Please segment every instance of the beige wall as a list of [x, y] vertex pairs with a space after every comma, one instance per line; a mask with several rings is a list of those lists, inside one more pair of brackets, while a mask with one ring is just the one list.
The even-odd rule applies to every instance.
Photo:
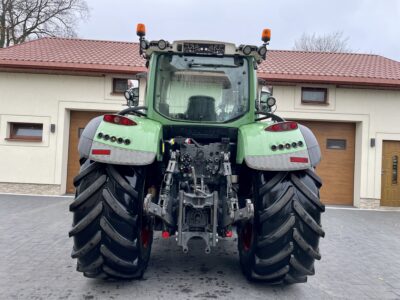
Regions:
[[[4, 191], [1, 186], [9, 186], [9, 183], [19, 183], [55, 185], [61, 194], [65, 192], [69, 123], [69, 110], [103, 110], [119, 111], [125, 102], [122, 96], [111, 96], [112, 76], [79, 76], [12, 73], [0, 72], [0, 192]], [[380, 200], [382, 140], [400, 140], [400, 128], [398, 121], [400, 106], [400, 91], [348, 88], [336, 87], [332, 85], [302, 85], [327, 87], [329, 91], [329, 106], [313, 106], [301, 104], [301, 85], [286, 86], [274, 84], [274, 95], [277, 99], [278, 108], [277, 113], [287, 118], [310, 120], [323, 120], [356, 122], [356, 149], [354, 206], [367, 206]], [[8, 135], [8, 122], [38, 122], [44, 124], [43, 139], [42, 143], [17, 142], [4, 140]], [[140, 88], [141, 102], [145, 91], [145, 79], [141, 79]], [[377, 139], [375, 148], [369, 146], [371, 137]], [[56, 124], [56, 133], [50, 133], [50, 124]], [[117, 75], [113, 77], [128, 77]]]
[[[102, 110], [117, 111], [122, 109], [125, 102], [123, 96], [112, 95], [112, 75], [96, 76], [75, 76], [0, 72], [0, 193], [8, 190], [15, 192], [9, 183], [19, 183], [51, 185], [56, 185], [59, 193], [65, 192], [69, 123], [69, 110]], [[39, 143], [8, 141], [4, 139], [9, 136], [9, 122], [43, 123], [43, 141]], [[50, 124], [56, 124], [56, 133], [50, 133]], [[114, 75], [114, 77], [122, 78], [127, 76]], [[29, 191], [36, 187], [33, 186]]]
[[[350, 122], [356, 122], [356, 141], [354, 206], [373, 207], [379, 203], [381, 195], [382, 140], [400, 140], [399, 112], [400, 108], [400, 91], [336, 87], [332, 85], [310, 85], [304, 84], [292, 86], [274, 86], [274, 96], [277, 100], [278, 108], [277, 113], [287, 118], [310, 120], [324, 120]], [[324, 106], [301, 104], [301, 86], [320, 87], [328, 88], [329, 105]], [[376, 138], [376, 147], [370, 147], [370, 138]]]

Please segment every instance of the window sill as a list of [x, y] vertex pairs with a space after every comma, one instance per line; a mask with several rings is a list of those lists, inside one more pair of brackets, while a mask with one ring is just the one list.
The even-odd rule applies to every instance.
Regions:
[[327, 102], [323, 103], [319, 102], [305, 101], [301, 101], [301, 104], [304, 105], [308, 105], [323, 106], [329, 106], [330, 103]]
[[19, 138], [5, 138], [6, 141], [17, 142], [26, 142], [41, 143], [42, 141], [42, 139], [33, 139], [25, 138], [27, 139]]
[[122, 92], [111, 92], [110, 95], [113, 96], [124, 96], [124, 93]]

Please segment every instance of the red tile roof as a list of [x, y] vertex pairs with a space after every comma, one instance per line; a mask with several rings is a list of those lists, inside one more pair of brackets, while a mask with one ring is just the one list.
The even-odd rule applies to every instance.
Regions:
[[[344, 84], [400, 87], [400, 63], [378, 55], [339, 53], [328, 53], [272, 50], [267, 53], [267, 60], [259, 66], [258, 76], [271, 82], [299, 82]], [[110, 73], [133, 73], [146, 71], [144, 59], [139, 56], [137, 43], [75, 39], [51, 38], [43, 38], [0, 50], [0, 68], [42, 69]]]
[[144, 58], [143, 60], [139, 55], [138, 43], [136, 43], [75, 39], [55, 38], [43, 38], [7, 48], [0, 49], [0, 67], [30, 68], [41, 69], [80, 71], [112, 73], [133, 73], [146, 71]]
[[355, 84], [385, 86], [400, 86], [400, 62], [395, 61], [378, 55], [347, 53], [305, 52], [299, 51], [284, 51], [276, 50], [268, 52], [266, 61], [262, 63], [259, 69], [259, 76], [270, 81], [315, 82], [326, 82], [340, 84]]

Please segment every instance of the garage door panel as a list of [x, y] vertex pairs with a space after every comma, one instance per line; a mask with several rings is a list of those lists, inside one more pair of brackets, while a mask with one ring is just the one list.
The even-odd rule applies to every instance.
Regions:
[[382, 170], [381, 193], [381, 205], [384, 206], [400, 207], [400, 176], [399, 171], [400, 149], [400, 141], [383, 141], [382, 158]]
[[78, 111], [70, 111], [70, 125], [68, 154], [67, 175], [67, 184], [66, 193], [74, 193], [75, 189], [73, 185], [73, 179], [79, 172], [80, 166], [79, 161], [79, 157], [78, 148], [79, 138], [83, 130], [89, 121], [94, 118], [100, 115], [106, 114], [108, 112]]
[[298, 122], [310, 128], [316, 136], [321, 148], [322, 159], [316, 170], [318, 175], [323, 179], [323, 186], [321, 190], [321, 199], [325, 204], [346, 205], [353, 205], [354, 185], [354, 171], [355, 149], [355, 123], [326, 122], [306, 121], [300, 121]]

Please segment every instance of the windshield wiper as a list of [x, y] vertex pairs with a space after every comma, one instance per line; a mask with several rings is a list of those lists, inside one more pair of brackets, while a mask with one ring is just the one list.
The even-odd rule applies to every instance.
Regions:
[[215, 67], [213, 68], [221, 67], [232, 68], [236, 68], [239, 66], [235, 65], [231, 65], [215, 64], [209, 64], [193, 63], [189, 63], [188, 66], [189, 68], [204, 67]]

